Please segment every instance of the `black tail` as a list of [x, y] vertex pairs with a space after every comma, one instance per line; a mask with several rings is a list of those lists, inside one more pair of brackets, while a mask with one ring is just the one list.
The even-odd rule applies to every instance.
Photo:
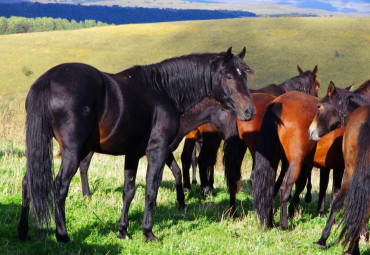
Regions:
[[269, 227], [273, 227], [273, 205], [274, 185], [278, 163], [280, 159], [280, 144], [277, 132], [277, 127], [280, 122], [280, 118], [282, 107], [280, 103], [273, 103], [268, 106], [263, 118], [259, 135], [255, 159], [255, 166], [253, 170], [251, 178], [252, 184], [253, 206], [257, 213], [262, 225]]
[[240, 184], [241, 176], [241, 166], [246, 150], [246, 145], [244, 141], [240, 139], [238, 135], [233, 135], [225, 140], [223, 148], [224, 152], [223, 162], [225, 167], [225, 176], [227, 185], [229, 192], [239, 193], [241, 187], [241, 182]]
[[26, 136], [27, 168], [26, 173], [27, 185], [27, 189], [32, 202], [32, 210], [37, 225], [42, 226], [44, 225], [49, 226], [50, 220], [50, 212], [53, 208], [53, 204], [52, 183], [53, 179], [52, 164], [52, 141], [53, 133], [51, 119], [51, 113], [49, 105], [50, 91], [50, 86], [49, 81], [40, 77], [31, 88], [28, 94], [26, 102], [26, 109], [27, 113], [26, 122]]
[[365, 227], [368, 221], [370, 206], [370, 168], [369, 170], [370, 162], [370, 123], [368, 122], [361, 127], [358, 137], [358, 148], [355, 167], [352, 180], [349, 186], [349, 191], [345, 203], [344, 215], [342, 222], [343, 228], [339, 237], [339, 241], [343, 239], [343, 246], [346, 247], [349, 243], [348, 252], [351, 253], [359, 240], [362, 228]]

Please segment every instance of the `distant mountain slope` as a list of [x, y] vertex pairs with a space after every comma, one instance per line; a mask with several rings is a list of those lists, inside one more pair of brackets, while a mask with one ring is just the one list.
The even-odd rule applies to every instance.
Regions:
[[201, 20], [220, 19], [243, 17], [256, 17], [254, 13], [243, 11], [198, 10], [163, 9], [132, 7], [123, 7], [115, 6], [111, 7], [105, 6], [88, 6], [65, 4], [49, 4], [31, 3], [21, 2], [23, 3], [7, 4], [0, 4], [0, 16], [10, 17], [11, 16], [19, 16], [31, 18], [38, 17], [67, 18], [65, 19], [79, 21], [89, 19], [98, 20], [102, 22], [118, 24], [143, 23], [149, 23], [169, 21]]

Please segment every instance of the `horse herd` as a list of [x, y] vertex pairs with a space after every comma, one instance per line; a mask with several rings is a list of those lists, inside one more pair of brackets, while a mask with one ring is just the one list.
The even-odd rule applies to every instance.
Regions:
[[[370, 148], [370, 79], [353, 92], [348, 89], [341, 89], [330, 83], [327, 94], [321, 101], [317, 98], [320, 85], [317, 79], [317, 66], [311, 71], [304, 72], [298, 65], [298, 75], [278, 85], [273, 84], [258, 90], [249, 90], [247, 86], [247, 75], [255, 72], [244, 62], [245, 48], [238, 54], [233, 55], [230, 47], [226, 52], [189, 55], [165, 60], [159, 63], [145, 66], [135, 66], [115, 74], [104, 73], [89, 65], [78, 63], [61, 64], [47, 71], [32, 85], [26, 100], [26, 127], [27, 169], [22, 185], [22, 210], [18, 229], [19, 239], [26, 240], [28, 233], [28, 220], [30, 209], [38, 226], [50, 225], [50, 214], [54, 213], [57, 241], [68, 242], [65, 214], [65, 202], [71, 180], [79, 168], [84, 195], [90, 195], [87, 173], [90, 162], [94, 152], [115, 155], [125, 155], [122, 217], [118, 222], [119, 238], [124, 239], [130, 237], [127, 231], [129, 207], [135, 193], [135, 181], [139, 159], [146, 154], [148, 161], [146, 180], [145, 203], [142, 231], [148, 242], [157, 239], [152, 230], [152, 215], [165, 163], [169, 166], [175, 178], [177, 198], [181, 209], [185, 208], [184, 191], [191, 189], [189, 171], [196, 144], [200, 151], [198, 159], [202, 192], [206, 195], [211, 193], [213, 188], [213, 169], [221, 139], [225, 139], [224, 152], [225, 177], [230, 195], [230, 209], [232, 217], [236, 215], [236, 194], [241, 188], [241, 166], [247, 147], [252, 154], [253, 166], [251, 177], [253, 204], [262, 225], [268, 228], [273, 227], [273, 201], [280, 188], [281, 213], [280, 224], [282, 229], [288, 228], [287, 205], [294, 183], [296, 190], [288, 210], [289, 216], [293, 215], [301, 193], [308, 180], [306, 202], [311, 200], [310, 174], [313, 166], [320, 167], [320, 180], [319, 213], [324, 214], [324, 200], [330, 169], [333, 169], [333, 185], [332, 204], [328, 222], [317, 245], [325, 247], [335, 216], [344, 203], [345, 209], [341, 237], [350, 254], [359, 253], [359, 239], [368, 222], [370, 202], [369, 184]], [[52, 170], [52, 138], [56, 139], [61, 149], [62, 164], [54, 180]], [[181, 171], [172, 154], [186, 135], [182, 157], [184, 186]], [[281, 174], [275, 183], [278, 165], [281, 160]]]

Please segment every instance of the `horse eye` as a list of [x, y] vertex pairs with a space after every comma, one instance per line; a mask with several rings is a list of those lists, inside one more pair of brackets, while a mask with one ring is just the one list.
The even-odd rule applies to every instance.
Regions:
[[229, 80], [233, 79], [233, 77], [229, 75], [228, 75], [225, 77]]
[[321, 105], [317, 105], [317, 108], [320, 109], [321, 107]]

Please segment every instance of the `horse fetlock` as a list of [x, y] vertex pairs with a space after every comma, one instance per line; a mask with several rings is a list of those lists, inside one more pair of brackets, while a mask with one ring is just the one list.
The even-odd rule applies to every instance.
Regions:
[[123, 239], [123, 240], [127, 239], [131, 239], [131, 235], [128, 234], [127, 230], [121, 230], [120, 229], [119, 234], [117, 237], [119, 239]]
[[146, 242], [157, 242], [158, 240], [158, 238], [153, 234], [151, 230], [149, 231], [148, 229], [147, 231], [143, 230], [143, 233], [146, 238]]

